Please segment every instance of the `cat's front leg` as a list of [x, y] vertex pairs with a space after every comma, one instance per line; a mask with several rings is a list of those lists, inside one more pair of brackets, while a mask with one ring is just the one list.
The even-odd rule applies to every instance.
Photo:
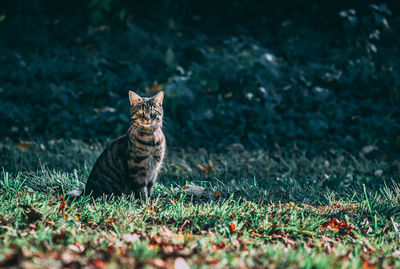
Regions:
[[153, 193], [154, 182], [156, 181], [150, 181], [147, 185], [147, 192], [149, 197], [151, 197]]
[[140, 197], [144, 200], [148, 200], [147, 199], [149, 196], [148, 189], [146, 185], [143, 186], [138, 189], [139, 197]]

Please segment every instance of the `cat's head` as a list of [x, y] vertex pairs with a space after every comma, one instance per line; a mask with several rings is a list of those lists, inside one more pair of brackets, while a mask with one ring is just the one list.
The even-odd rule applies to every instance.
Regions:
[[153, 133], [158, 129], [162, 127], [163, 115], [163, 110], [162, 105], [164, 93], [161, 91], [154, 96], [149, 98], [141, 97], [137, 94], [132, 91], [129, 91], [129, 98], [131, 107], [130, 111], [132, 122], [132, 128], [141, 132], [146, 133]]

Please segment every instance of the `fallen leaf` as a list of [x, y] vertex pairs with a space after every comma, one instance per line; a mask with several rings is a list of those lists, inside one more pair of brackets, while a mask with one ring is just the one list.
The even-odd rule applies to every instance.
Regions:
[[107, 222], [110, 223], [115, 223], [116, 222], [116, 218], [107, 218]]
[[64, 265], [68, 265], [72, 263], [74, 261], [74, 257], [71, 253], [65, 252], [66, 253], [62, 253], [60, 259], [61, 257], [61, 260]]
[[129, 243], [133, 243], [134, 242], [139, 241], [140, 238], [139, 235], [135, 234], [125, 234], [122, 236], [122, 240], [129, 244]]
[[221, 197], [222, 193], [219, 191], [214, 191], [213, 196], [216, 197]]
[[161, 230], [161, 235], [168, 238], [172, 237], [173, 234], [172, 231], [167, 228], [168, 227], [163, 227]]
[[325, 222], [321, 225], [322, 230], [323, 229], [327, 229], [328, 228], [334, 231], [341, 231], [346, 233], [350, 233], [352, 227], [345, 222], [347, 221], [341, 221], [336, 218], [332, 218], [332, 219]]
[[232, 232], [234, 232], [236, 228], [236, 226], [234, 222], [231, 222], [229, 226], [229, 230]]
[[177, 165], [176, 170], [181, 171], [187, 171], [187, 168], [183, 166], [178, 166]]
[[214, 250], [214, 252], [218, 250], [224, 249], [226, 245], [224, 244], [226, 243], [221, 242], [219, 243], [215, 244], [217, 245], [212, 245], [211, 248], [213, 252]]
[[152, 236], [150, 239], [150, 245], [154, 248], [158, 246], [158, 245], [161, 241], [162, 240], [158, 237], [160, 236]]
[[366, 155], [374, 151], [378, 150], [378, 148], [377, 147], [372, 145], [367, 145], [369, 146], [365, 146], [362, 148], [362, 152]]
[[367, 260], [363, 260], [362, 265], [362, 269], [375, 269], [377, 267], [377, 263], [371, 263], [368, 261]]
[[30, 148], [34, 143], [35, 142], [29, 141], [20, 141], [17, 146], [18, 151], [19, 150], [23, 150], [28, 151]]
[[233, 93], [231, 92], [229, 92], [225, 94], [224, 97], [227, 98], [231, 98], [233, 95]]
[[158, 84], [157, 81], [155, 81], [151, 89], [152, 92], [155, 92], [161, 90], [164, 86], [164, 84]]
[[187, 263], [184, 258], [180, 257], [179, 257], [175, 259], [174, 266], [175, 269], [188, 269], [190, 268], [188, 264]]
[[239, 143], [234, 143], [229, 145], [224, 149], [229, 150], [235, 152], [241, 152], [245, 151], [245, 149], [243, 145]]
[[156, 268], [168, 268], [165, 261], [159, 258], [155, 258], [157, 259], [147, 259], [143, 261], [144, 264], [149, 265]]
[[291, 246], [296, 245], [296, 242], [288, 237], [289, 236], [286, 236], [274, 234], [273, 236], [272, 234], [272, 237], [273, 239], [282, 240], [286, 246]]
[[72, 244], [68, 246], [69, 249], [75, 252], [79, 253], [83, 253], [85, 251], [85, 247], [82, 245], [78, 243], [74, 244]]
[[66, 203], [64, 199], [64, 197], [63, 197], [60, 205], [58, 209], [57, 214], [64, 214], [65, 206], [66, 208]]
[[108, 265], [107, 263], [100, 259], [97, 259], [91, 262], [90, 263], [91, 266], [95, 268], [103, 268], [107, 266]]
[[200, 197], [206, 194], [206, 189], [204, 187], [191, 185], [185, 185], [184, 188], [185, 191], [190, 194], [193, 195]]
[[185, 241], [193, 241], [194, 237], [194, 235], [189, 233], [185, 233], [184, 236]]
[[214, 171], [214, 167], [212, 162], [211, 161], [210, 159], [208, 162], [208, 165], [205, 167], [204, 167], [201, 165], [196, 163], [196, 165], [195, 163], [196, 167], [203, 171], [206, 174], [208, 174]]

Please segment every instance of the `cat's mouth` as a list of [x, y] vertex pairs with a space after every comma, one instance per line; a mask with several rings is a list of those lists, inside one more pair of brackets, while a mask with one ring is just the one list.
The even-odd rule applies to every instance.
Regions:
[[156, 131], [158, 127], [158, 125], [153, 122], [147, 122], [139, 120], [135, 120], [134, 123], [135, 126], [137, 130], [143, 132], [148, 133], [152, 133]]
[[155, 131], [156, 127], [152, 124], [141, 124], [140, 126], [142, 130], [147, 132], [151, 132]]

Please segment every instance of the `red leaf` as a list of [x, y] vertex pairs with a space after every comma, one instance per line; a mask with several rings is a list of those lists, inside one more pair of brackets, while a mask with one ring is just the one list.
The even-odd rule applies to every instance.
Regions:
[[334, 231], [342, 231], [346, 233], [349, 233], [352, 228], [351, 226], [346, 223], [346, 221], [341, 221], [336, 218], [332, 218], [331, 220], [327, 221], [321, 225], [321, 228], [324, 229], [330, 228], [331, 229]]
[[211, 250], [215, 252], [216, 251], [222, 249], [226, 248], [225, 247], [225, 244], [222, 242], [218, 243], [216, 245], [212, 245], [211, 248]]
[[213, 194], [214, 197], [221, 197], [222, 193], [219, 191], [215, 191]]
[[66, 205], [64, 198], [62, 198], [62, 201], [58, 209], [57, 214], [63, 214], [65, 209]]
[[116, 218], [107, 218], [107, 222], [110, 223], [115, 223], [116, 222]]
[[107, 263], [101, 260], [101, 259], [97, 259], [93, 261], [90, 264], [95, 268], [103, 268], [107, 266]]
[[229, 226], [229, 230], [232, 232], [234, 232], [236, 228], [236, 226], [234, 222], [231, 222]]
[[376, 263], [370, 263], [369, 261], [365, 260], [363, 260], [362, 265], [362, 269], [374, 269], [378, 266], [377, 265]]

